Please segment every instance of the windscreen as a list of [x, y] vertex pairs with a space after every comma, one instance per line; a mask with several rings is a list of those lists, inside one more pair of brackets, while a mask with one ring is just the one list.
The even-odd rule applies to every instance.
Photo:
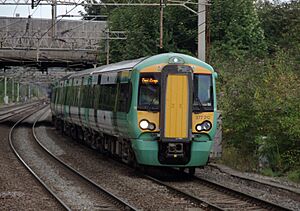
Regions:
[[158, 110], [160, 109], [159, 105], [160, 99], [160, 73], [142, 73], [140, 74], [139, 87], [138, 108], [140, 110], [150, 110], [148, 111], [154, 110]]
[[212, 80], [212, 76], [207, 74], [195, 74], [194, 77], [194, 87], [193, 106], [193, 110], [196, 111], [212, 111], [213, 109], [213, 95]]

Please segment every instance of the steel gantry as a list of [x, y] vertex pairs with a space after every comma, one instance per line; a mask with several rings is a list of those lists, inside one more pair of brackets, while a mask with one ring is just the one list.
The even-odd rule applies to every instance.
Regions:
[[[160, 27], [161, 35], [160, 40], [162, 40], [163, 8], [163, 7], [168, 6], [181, 6], [198, 15], [198, 58], [205, 61], [206, 55], [206, 5], [208, 5], [208, 0], [108, 0], [104, 1], [98, 0], [88, 0], [84, 1], [76, 0], [0, 0], [0, 5], [31, 5], [34, 7], [40, 5], [52, 5], [52, 12], [53, 16], [51, 29], [53, 37], [55, 33], [56, 5], [74, 5], [75, 7], [79, 5], [86, 6], [91, 6], [95, 5], [104, 6], [156, 6], [161, 8], [161, 29]], [[192, 5], [198, 5], [198, 9], [194, 10]], [[162, 41], [160, 42], [160, 46], [162, 46]]]

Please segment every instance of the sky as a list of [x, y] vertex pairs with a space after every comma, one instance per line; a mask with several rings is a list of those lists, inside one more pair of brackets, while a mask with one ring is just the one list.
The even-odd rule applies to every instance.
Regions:
[[[32, 10], [30, 5], [25, 5], [27, 6], [21, 5], [16, 6], [14, 5], [0, 5], [0, 16], [11, 17], [16, 17], [17, 13], [21, 17], [29, 17], [27, 16], [33, 14], [32, 17], [35, 18], [46, 18], [50, 19], [51, 17], [51, 6], [45, 5], [40, 5]], [[72, 15], [79, 15], [78, 11], [84, 11], [84, 9], [82, 6], [78, 6], [74, 9], [72, 8], [76, 7], [73, 5], [71, 6], [58, 6], [57, 11], [57, 15], [63, 15], [67, 13], [67, 11], [72, 10], [69, 14]], [[80, 19], [80, 17], [74, 17], [72, 18], [63, 18], [66, 19]], [[279, 0], [279, 2], [286, 2], [290, 0], [288, 0]]]
[[[0, 16], [3, 17], [16, 17], [17, 13], [21, 17], [28, 17], [28, 15], [32, 15], [33, 18], [46, 18], [51, 19], [51, 6], [45, 5], [40, 5], [37, 7], [31, 10], [31, 6], [27, 5], [26, 6], [22, 5], [17, 5], [19, 6], [13, 5], [0, 5]], [[80, 6], [75, 7], [74, 5], [70, 6], [58, 6], [57, 9], [57, 16], [66, 14], [68, 11], [73, 10], [67, 14], [71, 15], [80, 15], [79, 12], [80, 11], [84, 12], [84, 7]], [[63, 18], [66, 19], [80, 19], [80, 17], [74, 17], [72, 18]]]

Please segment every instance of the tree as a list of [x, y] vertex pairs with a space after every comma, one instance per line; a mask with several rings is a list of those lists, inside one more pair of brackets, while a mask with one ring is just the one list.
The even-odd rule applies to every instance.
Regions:
[[251, 54], [257, 56], [263, 54], [266, 48], [266, 44], [264, 40], [264, 34], [262, 29], [260, 23], [255, 7], [253, 0], [213, 0], [211, 8], [211, 38], [214, 48], [217, 53], [221, 53], [227, 55], [231, 55], [237, 57], [243, 56], [247, 54]]
[[[159, 49], [159, 16], [160, 13], [159, 8], [149, 7], [123, 7], [112, 11], [109, 20], [109, 26], [111, 30], [125, 30], [127, 34], [127, 40], [115, 41], [111, 41], [111, 54], [114, 62], [126, 59], [136, 58], [155, 54], [163, 52], [181, 52], [193, 55], [195, 55], [197, 47], [196, 43], [197, 31], [197, 17], [185, 9], [183, 8], [165, 8], [164, 13], [164, 49]], [[183, 16], [177, 16], [178, 12]]]
[[265, 34], [266, 40], [268, 43], [268, 49], [271, 54], [281, 49], [285, 49], [285, 51], [289, 51], [292, 55], [290, 55], [296, 57], [299, 62], [300, 58], [299, 54], [300, 46], [300, 15], [299, 17], [300, 9], [300, 0], [294, 0], [290, 2], [284, 2], [280, 4], [271, 3], [267, 1], [258, 3], [258, 12]]

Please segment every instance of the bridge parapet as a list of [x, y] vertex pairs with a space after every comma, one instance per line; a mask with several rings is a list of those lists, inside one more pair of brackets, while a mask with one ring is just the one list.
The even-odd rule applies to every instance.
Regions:
[[63, 62], [72, 63], [76, 62], [91, 63], [97, 63], [97, 57], [100, 52], [100, 43], [105, 37], [106, 21], [62, 20], [55, 24], [55, 33], [52, 37], [51, 19], [16, 18], [0, 17], [0, 62], [6, 62], [18, 60], [23, 62], [32, 61], [42, 61]]

